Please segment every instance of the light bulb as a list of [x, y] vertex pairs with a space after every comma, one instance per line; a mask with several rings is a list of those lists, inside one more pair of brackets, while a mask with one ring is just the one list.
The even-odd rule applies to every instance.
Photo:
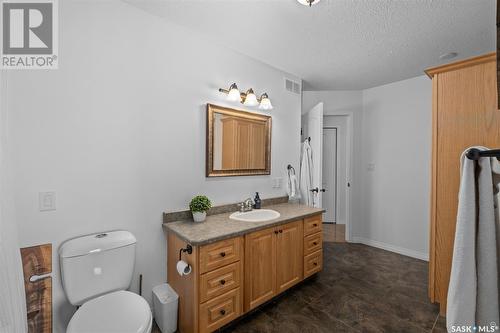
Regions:
[[251, 88], [247, 91], [245, 100], [243, 104], [246, 106], [255, 106], [259, 104], [259, 103], [255, 94], [254, 93], [252, 88]]
[[266, 110], [272, 110], [273, 108], [272, 104], [266, 92], [261, 95], [259, 109]]
[[227, 100], [230, 101], [236, 101], [241, 102], [241, 96], [237, 86], [234, 82], [230, 87], [229, 90], [227, 97]]

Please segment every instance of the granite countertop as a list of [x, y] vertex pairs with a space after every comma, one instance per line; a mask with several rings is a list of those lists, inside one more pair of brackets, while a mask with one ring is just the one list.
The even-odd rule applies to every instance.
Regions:
[[196, 223], [190, 220], [163, 223], [164, 228], [174, 233], [188, 243], [194, 246], [206, 244], [233, 237], [243, 235], [247, 233], [290, 222], [299, 219], [322, 213], [324, 210], [320, 208], [315, 208], [299, 204], [285, 203], [272, 205], [263, 207], [263, 209], [271, 209], [281, 213], [280, 217], [272, 220], [261, 222], [246, 222], [233, 220], [229, 218], [232, 212], [208, 216], [204, 222]]

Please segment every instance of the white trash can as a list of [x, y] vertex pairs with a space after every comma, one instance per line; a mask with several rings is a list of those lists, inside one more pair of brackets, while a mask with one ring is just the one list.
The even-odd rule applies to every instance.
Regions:
[[155, 320], [159, 327], [162, 333], [174, 333], [177, 329], [178, 307], [178, 300], [179, 296], [171, 287], [171, 286], [165, 283], [157, 286], [152, 289], [153, 295], [153, 307]]

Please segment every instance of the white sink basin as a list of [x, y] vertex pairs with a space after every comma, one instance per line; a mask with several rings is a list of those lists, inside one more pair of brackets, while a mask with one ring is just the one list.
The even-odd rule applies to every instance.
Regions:
[[230, 215], [229, 218], [234, 220], [248, 222], [262, 222], [272, 220], [280, 217], [280, 213], [276, 211], [267, 209], [257, 209], [252, 211], [244, 212], [236, 212]]

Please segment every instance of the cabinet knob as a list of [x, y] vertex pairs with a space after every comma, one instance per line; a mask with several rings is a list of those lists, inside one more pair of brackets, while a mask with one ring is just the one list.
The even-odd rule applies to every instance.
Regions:
[[317, 223], [314, 223], [313, 226], [316, 227], [318, 226]]
[[313, 242], [313, 245], [317, 245], [317, 242]]
[[319, 265], [315, 262], [312, 264], [315, 266]]
[[276, 231], [274, 231], [275, 234], [279, 234], [278, 233], [277, 229]]
[[220, 282], [221, 285], [224, 285], [226, 282], [223, 278]]
[[225, 252], [221, 252], [220, 255], [221, 257], [225, 257], [226, 255], [226, 253]]
[[223, 308], [221, 311], [220, 309], [220, 314], [223, 315], [227, 314], [226, 313], [226, 312]]

